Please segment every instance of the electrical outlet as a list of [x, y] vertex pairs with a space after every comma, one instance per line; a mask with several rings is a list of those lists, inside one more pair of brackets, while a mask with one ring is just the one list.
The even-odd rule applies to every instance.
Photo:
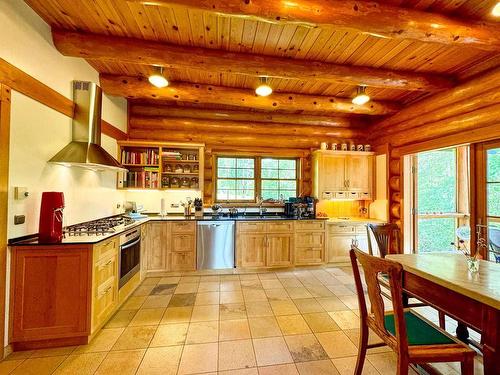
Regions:
[[25, 215], [15, 215], [14, 218], [14, 225], [18, 225], [26, 223], [25, 222]]

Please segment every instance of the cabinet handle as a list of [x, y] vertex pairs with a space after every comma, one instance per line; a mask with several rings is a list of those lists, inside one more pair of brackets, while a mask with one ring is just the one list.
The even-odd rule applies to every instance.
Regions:
[[110, 259], [105, 265], [105, 266], [109, 266], [112, 262], [112, 259]]

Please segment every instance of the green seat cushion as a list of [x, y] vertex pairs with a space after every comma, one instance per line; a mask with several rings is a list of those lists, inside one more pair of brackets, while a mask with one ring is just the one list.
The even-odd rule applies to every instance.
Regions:
[[[455, 342], [446, 335], [441, 332], [436, 328], [421, 318], [410, 311], [406, 311], [404, 315], [407, 329], [408, 345], [427, 345], [448, 344], [452, 344]], [[394, 314], [389, 314], [385, 316], [385, 327], [388, 332], [395, 336], [395, 329]]]

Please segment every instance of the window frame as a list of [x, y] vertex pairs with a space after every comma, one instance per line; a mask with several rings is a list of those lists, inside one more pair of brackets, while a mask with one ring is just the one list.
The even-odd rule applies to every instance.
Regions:
[[[257, 162], [256, 157], [252, 156], [246, 156], [240, 155], [236, 156], [226, 155], [218, 155], [215, 157], [214, 186], [215, 186], [214, 193], [214, 202], [221, 203], [249, 203], [256, 202], [257, 186], [257, 181], [256, 168]], [[245, 159], [254, 159], [254, 168], [253, 166], [254, 174], [253, 180], [254, 182], [254, 196], [252, 200], [248, 199], [249, 200], [218, 200], [217, 197], [218, 183], [219, 179], [218, 175], [219, 163], [219, 158]], [[241, 178], [236, 177], [232, 178], [220, 178], [223, 180], [251, 180], [251, 178]]]
[[[418, 238], [418, 225], [419, 219], [454, 219], [456, 228], [462, 225], [470, 223], [470, 214], [469, 210], [470, 202], [470, 176], [469, 165], [470, 151], [468, 146], [457, 146], [440, 149], [424, 151], [421, 153], [451, 149], [455, 150], [456, 175], [455, 212], [437, 213], [424, 213], [422, 214], [418, 212], [418, 154], [414, 154], [410, 156], [411, 189], [410, 213], [411, 221], [411, 238], [412, 252], [417, 254], [419, 249]], [[455, 241], [457, 240], [455, 235]]]
[[[262, 180], [275, 180], [279, 181], [281, 179], [269, 179], [261, 177], [261, 173], [262, 159], [294, 160], [296, 164], [296, 179], [295, 177], [297, 197], [301, 194], [300, 188], [301, 174], [300, 175], [301, 167], [301, 158], [293, 156], [288, 157], [286, 156], [280, 156], [278, 157], [270, 155], [254, 156], [256, 155], [244, 155], [222, 154], [214, 155], [214, 167], [213, 177], [214, 181], [213, 198], [214, 203], [227, 204], [232, 204], [236, 203], [240, 204], [257, 204], [257, 198], [262, 196]], [[218, 158], [254, 159], [254, 200], [220, 200], [217, 198], [218, 182], [219, 179], [218, 174]]]

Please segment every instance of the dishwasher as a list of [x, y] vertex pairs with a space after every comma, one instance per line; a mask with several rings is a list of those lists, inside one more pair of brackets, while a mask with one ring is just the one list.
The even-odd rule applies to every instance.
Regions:
[[235, 267], [235, 250], [234, 238], [235, 222], [231, 220], [223, 220], [215, 221], [212, 220], [208, 221], [197, 221], [197, 269], [226, 269]]

